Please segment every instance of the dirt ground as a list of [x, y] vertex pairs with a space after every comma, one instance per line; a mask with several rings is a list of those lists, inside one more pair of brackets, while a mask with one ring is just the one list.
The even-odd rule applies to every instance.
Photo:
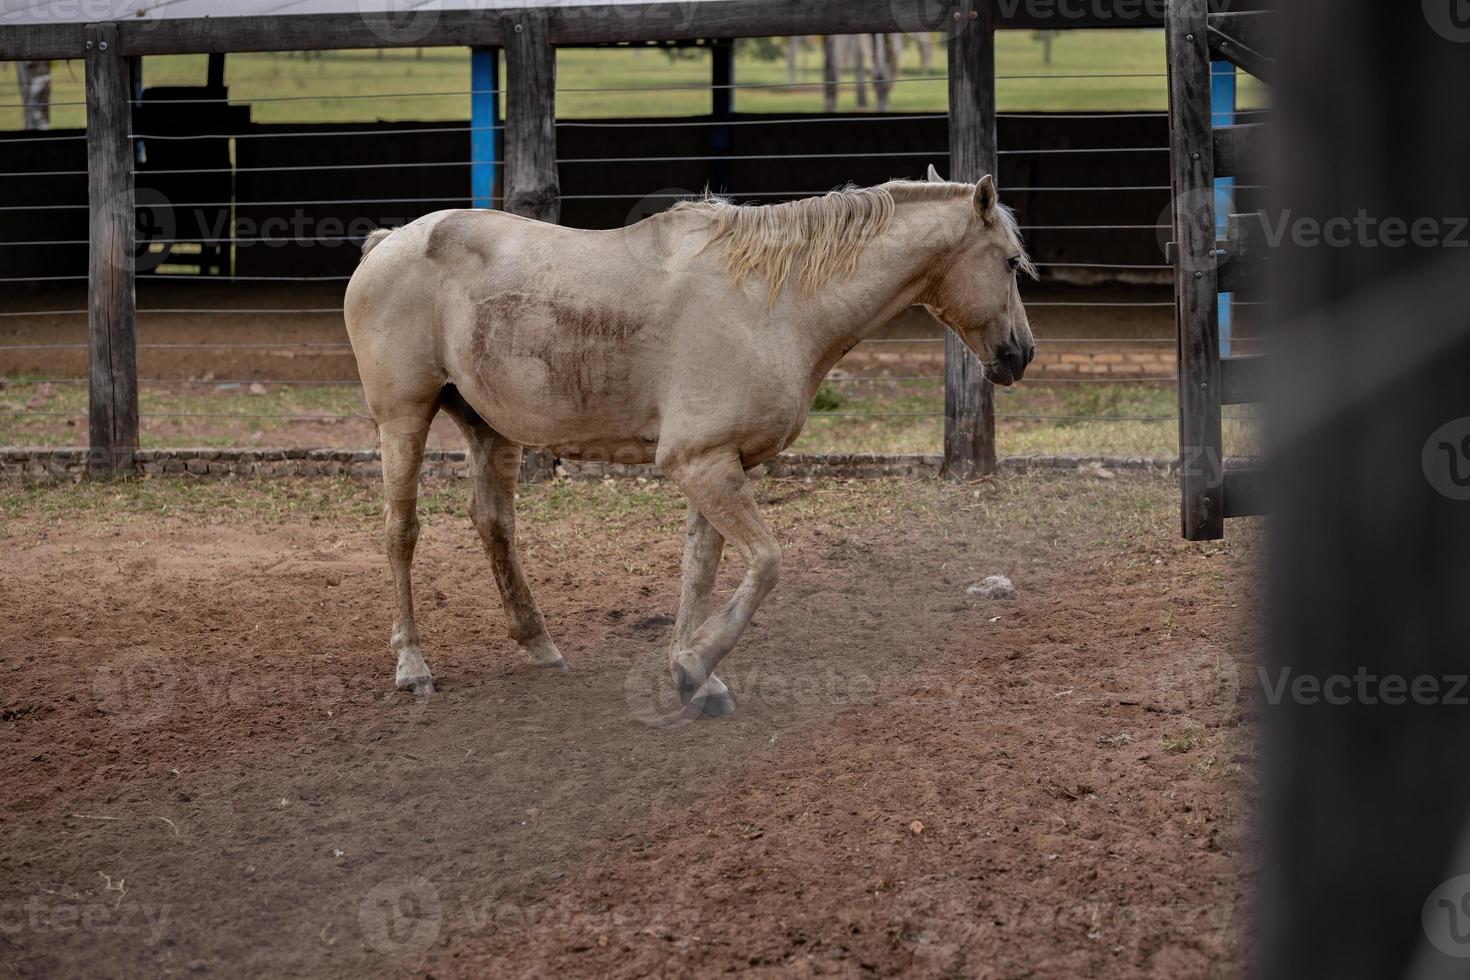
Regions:
[[[974, 484], [765, 482], [759, 495], [785, 547], [784, 579], [722, 671], [740, 706], [731, 719], [687, 723], [673, 711], [660, 664], [677, 600], [683, 505], [662, 483], [557, 484], [523, 488], [521, 531], [528, 573], [572, 672], [533, 668], [506, 637], [492, 579], [454, 483], [429, 488], [415, 581], [426, 650], [441, 687], [426, 700], [392, 692], [387, 569], [380, 553], [376, 487], [346, 482], [154, 482], [3, 490], [5, 586], [0, 598], [0, 974], [19, 976], [603, 977], [700, 976], [746, 970], [757, 976], [1196, 977], [1240, 974], [1246, 945], [1253, 740], [1248, 676], [1259, 527], [1233, 522], [1227, 542], [1196, 546], [1177, 540], [1175, 488], [1166, 479], [1017, 475]], [[1016, 599], [976, 599], [965, 588], [994, 572], [1015, 580]]]

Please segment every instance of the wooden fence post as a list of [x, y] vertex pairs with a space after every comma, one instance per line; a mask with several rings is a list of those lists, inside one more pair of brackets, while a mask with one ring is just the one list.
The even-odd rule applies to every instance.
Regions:
[[1223, 537], [1225, 517], [1218, 281], [1214, 211], [1215, 167], [1206, 0], [1172, 0], [1166, 27], [1169, 91], [1175, 287], [1179, 362], [1181, 519], [1183, 536], [1189, 540], [1213, 540]]
[[505, 209], [512, 213], [552, 223], [560, 221], [560, 192], [556, 153], [555, 118], [555, 50], [550, 44], [546, 14], [530, 12], [515, 16], [506, 27], [506, 62], [507, 83], [505, 134]]
[[[504, 122], [504, 209], [508, 212], [551, 223], [560, 222], [560, 191], [556, 152], [555, 109], [555, 50], [549, 41], [548, 22], [545, 12], [529, 12], [512, 17], [505, 25], [506, 115]], [[527, 452], [522, 461], [521, 480], [532, 481], [550, 478], [555, 472], [556, 458], [540, 452]]]
[[89, 474], [100, 475], [131, 472], [138, 443], [139, 424], [136, 339], [134, 178], [130, 135], [132, 88], [129, 62], [119, 49], [117, 23], [87, 25], [85, 36], [85, 71], [90, 217], [89, 296], [88, 301], [90, 388], [89, 419]]
[[[962, 0], [954, 6], [949, 45], [949, 102], [948, 113], [951, 180], [974, 181], [998, 171], [995, 87], [994, 11], [991, 0]], [[996, 466], [994, 387], [985, 377], [981, 363], [952, 330], [945, 333], [945, 402], [944, 473], [949, 478], [962, 480], [993, 472]]]

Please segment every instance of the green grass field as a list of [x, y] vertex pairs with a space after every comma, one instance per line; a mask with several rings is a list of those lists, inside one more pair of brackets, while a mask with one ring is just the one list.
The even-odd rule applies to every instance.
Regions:
[[[466, 119], [469, 114], [469, 55], [467, 49], [396, 49], [383, 51], [338, 51], [308, 57], [283, 53], [229, 55], [226, 79], [236, 102], [252, 102], [255, 122], [327, 122]], [[998, 103], [1001, 111], [1160, 110], [1167, 107], [1161, 30], [1098, 30], [1060, 33], [1053, 41], [1051, 64], [1045, 63], [1043, 42], [1032, 32], [1006, 30], [998, 35]], [[658, 49], [569, 49], [559, 52], [557, 111], [560, 117], [699, 114], [710, 111], [709, 52], [690, 48], [675, 57]], [[762, 60], [758, 53], [772, 47], [752, 42], [737, 47], [736, 84], [780, 86], [737, 91], [734, 108], [742, 112], [820, 111], [821, 52], [818, 44], [806, 43], [800, 56], [797, 87], [788, 87], [785, 59]], [[930, 74], [921, 73], [916, 43], [907, 39], [891, 101], [892, 111], [943, 111], [946, 105], [944, 46], [938, 43]], [[53, 125], [58, 128], [84, 125], [82, 62], [70, 61], [53, 64]], [[154, 56], [145, 59], [144, 78], [148, 86], [205, 84], [206, 56]], [[0, 64], [0, 85], [8, 94], [2, 103], [11, 104], [17, 91], [13, 66]], [[1242, 75], [1241, 105], [1258, 105], [1260, 89]], [[0, 130], [20, 126], [19, 109], [0, 109]], [[839, 110], [855, 109], [853, 86], [843, 86]], [[690, 85], [689, 91], [652, 92], [647, 89]]]

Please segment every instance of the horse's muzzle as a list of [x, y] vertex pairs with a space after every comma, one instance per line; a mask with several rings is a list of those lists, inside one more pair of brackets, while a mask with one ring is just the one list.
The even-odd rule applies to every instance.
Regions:
[[1023, 378], [1026, 368], [1033, 359], [1035, 352], [1034, 344], [1021, 345], [1008, 342], [996, 348], [994, 359], [987, 372], [990, 380], [997, 385], [1008, 386]]

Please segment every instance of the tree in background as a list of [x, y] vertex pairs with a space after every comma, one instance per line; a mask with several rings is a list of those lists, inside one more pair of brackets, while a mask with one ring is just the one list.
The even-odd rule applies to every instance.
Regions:
[[[862, 34], [823, 37], [824, 77], [824, 109], [829, 112], [837, 110], [839, 90], [839, 80], [846, 68], [851, 68], [856, 107], [868, 107], [868, 82], [870, 77], [877, 111], [888, 111], [893, 83], [899, 74], [902, 49], [902, 37], [894, 34]], [[929, 46], [929, 57], [932, 61], [932, 40]], [[921, 43], [920, 48], [922, 58], [924, 49]]]
[[902, 49], [901, 36], [893, 34], [859, 35], [872, 67], [871, 72], [877, 111], [883, 112], [889, 110], [890, 96], [894, 81], [899, 74]]
[[51, 76], [50, 63], [46, 61], [17, 62], [17, 71], [25, 130], [48, 130], [50, 126]]
[[1043, 51], [1043, 65], [1052, 65], [1052, 57], [1053, 45], [1060, 31], [1044, 30], [1033, 32], [1032, 37], [1042, 45]]
[[923, 74], [930, 74], [932, 70], [935, 48], [933, 35], [925, 31], [913, 36], [918, 49], [920, 61], [920, 69]]
[[837, 36], [826, 35], [822, 37], [823, 61], [823, 110], [830, 113], [836, 111], [839, 91], [840, 63]]

